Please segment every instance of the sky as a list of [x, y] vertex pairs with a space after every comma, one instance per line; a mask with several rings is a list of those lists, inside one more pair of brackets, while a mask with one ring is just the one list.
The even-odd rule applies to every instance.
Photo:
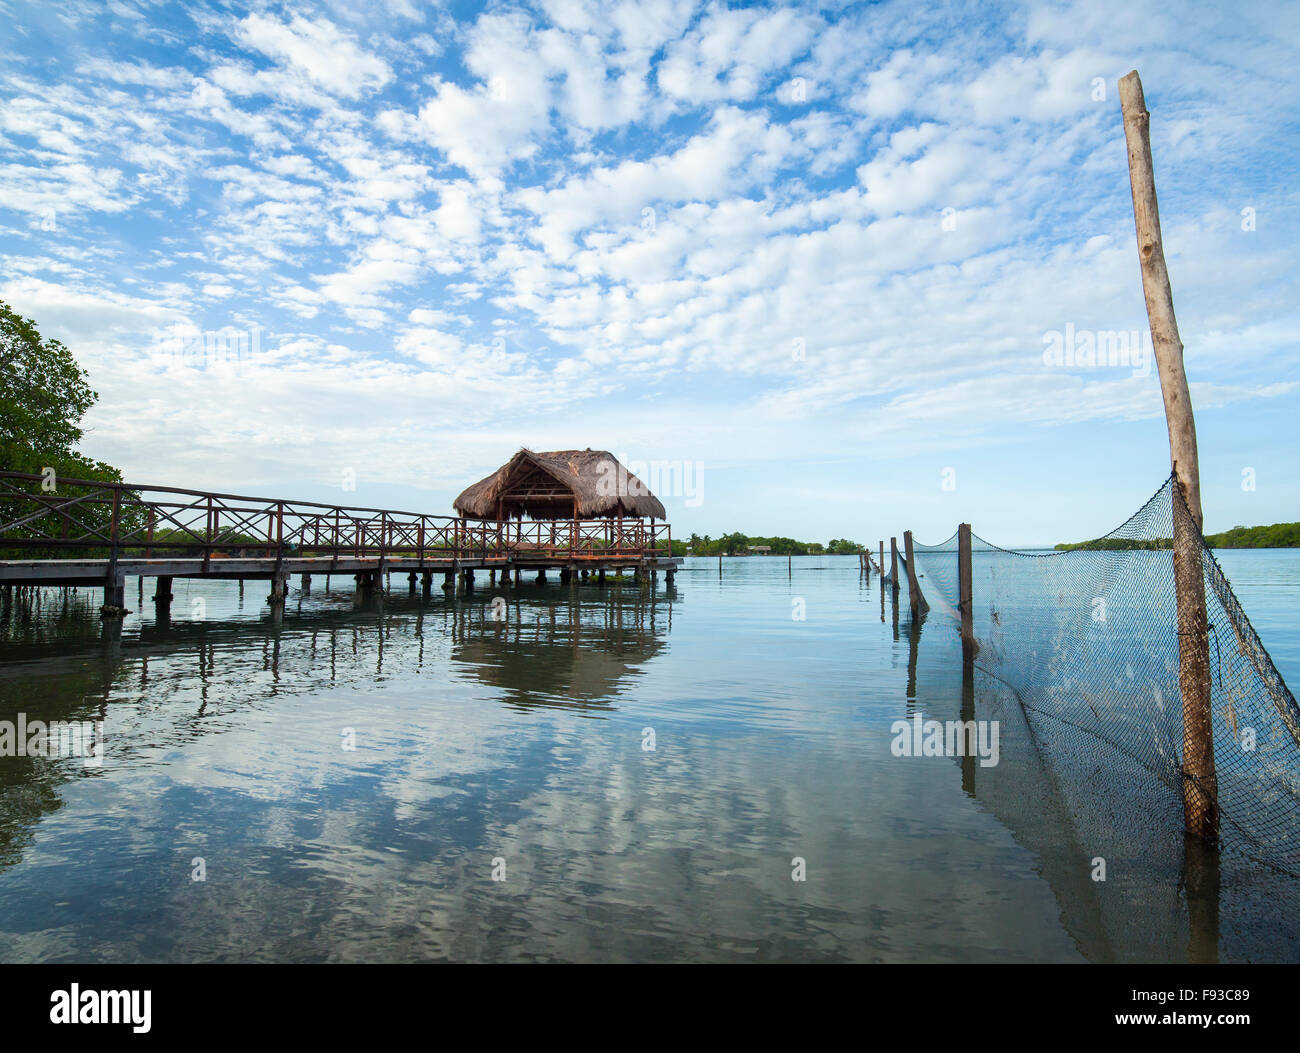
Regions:
[[[81, 447], [137, 482], [435, 513], [519, 449], [606, 448], [643, 475], [667, 505], [675, 536], [729, 532], [874, 542], [906, 530], [935, 543], [967, 520], [981, 537], [1008, 546], [1092, 538], [1124, 522], [1169, 475], [1168, 441], [1144, 309], [1116, 79], [1136, 67], [1146, 89], [1164, 240], [1198, 425], [1206, 530], [1300, 519], [1295, 453], [1300, 254], [1300, 5], [1121, 2], [746, 5], [646, 2], [210, 4], [0, 0], [0, 297], [72, 349], [100, 395]], [[1097, 341], [1116, 351], [1117, 363], [1088, 361]]]

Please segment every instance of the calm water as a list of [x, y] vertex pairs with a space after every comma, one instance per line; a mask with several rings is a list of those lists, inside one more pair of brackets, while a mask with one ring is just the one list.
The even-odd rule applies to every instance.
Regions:
[[[954, 633], [941, 618], [913, 628], [858, 571], [856, 557], [812, 558], [729, 560], [688, 560], [674, 591], [525, 585], [505, 591], [504, 620], [495, 620], [486, 584], [470, 599], [407, 597], [403, 581], [378, 609], [357, 609], [346, 591], [294, 593], [278, 627], [264, 604], [266, 585], [176, 581], [171, 626], [132, 614], [117, 639], [102, 637], [93, 591], [68, 604], [49, 591], [29, 618], [12, 611], [0, 641], [0, 719], [104, 719], [108, 755], [97, 770], [76, 759], [0, 758], [0, 961], [712, 960], [1059, 961], [1186, 957], [1190, 937], [1172, 874], [1160, 862], [1111, 877], [1112, 901], [1094, 896], [1067, 820], [1041, 805], [1024, 759], [986, 770], [961, 759], [893, 757], [890, 724], [917, 711], [946, 720], [971, 704]], [[1300, 683], [1300, 552], [1224, 552], [1221, 561], [1288, 682]], [[1289, 954], [1246, 939], [1244, 957]], [[1153, 886], [1176, 890], [1153, 912]], [[1131, 918], [1141, 913], [1144, 936], [1130, 939]]]

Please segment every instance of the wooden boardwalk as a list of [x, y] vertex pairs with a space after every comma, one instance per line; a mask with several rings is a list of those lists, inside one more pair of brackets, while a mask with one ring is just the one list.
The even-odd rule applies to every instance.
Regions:
[[386, 575], [406, 572], [412, 592], [418, 577], [427, 593], [435, 573], [444, 575], [443, 588], [473, 590], [476, 571], [487, 571], [492, 583], [510, 584], [527, 571], [545, 582], [547, 570], [558, 570], [561, 582], [625, 570], [652, 584], [662, 569], [670, 586], [681, 559], [672, 556], [670, 525], [641, 519], [555, 520], [488, 522], [383, 509], [359, 508], [133, 484], [113, 484], [0, 471], [0, 586], [103, 586], [105, 615], [125, 613], [125, 578], [158, 578], [155, 604], [169, 604], [172, 578], [269, 579], [271, 604], [283, 603], [289, 575], [302, 574], [307, 588], [313, 575], [354, 575], [359, 591], [382, 591]]

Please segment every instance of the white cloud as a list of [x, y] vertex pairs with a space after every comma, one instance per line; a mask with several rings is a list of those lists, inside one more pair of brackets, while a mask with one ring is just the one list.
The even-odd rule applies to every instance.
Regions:
[[310, 20], [296, 15], [288, 24], [260, 14], [250, 14], [235, 26], [234, 37], [244, 45], [284, 64], [286, 68], [301, 73], [313, 83], [331, 93], [347, 98], [354, 98], [385, 85], [393, 75], [385, 60], [364, 50], [350, 37], [326, 20]]

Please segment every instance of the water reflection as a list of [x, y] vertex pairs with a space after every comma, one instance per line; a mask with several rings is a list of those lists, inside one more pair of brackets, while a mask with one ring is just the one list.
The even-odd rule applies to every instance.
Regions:
[[[978, 665], [961, 659], [955, 623], [942, 619], [932, 627], [904, 612], [909, 646], [908, 698], [934, 720], [999, 721], [1000, 763], [985, 768], [972, 756], [955, 758], [963, 791], [991, 811], [1019, 843], [1032, 852], [1057, 901], [1062, 923], [1085, 958], [1095, 962], [1130, 961], [1192, 962], [1294, 960], [1300, 955], [1300, 926], [1281, 906], [1298, 894], [1293, 880], [1232, 856], [1226, 856], [1183, 834], [1180, 801], [1145, 767], [1094, 739], [1081, 740], [1043, 714], [1026, 712], [1013, 690]], [[948, 660], [927, 664], [922, 673], [930, 682], [916, 682], [921, 629]]]
[[[427, 649], [467, 679], [490, 687], [509, 707], [567, 707], [598, 715], [613, 710], [628, 681], [665, 646], [677, 593], [620, 587], [516, 590], [505, 602], [489, 595], [408, 597], [322, 589], [300, 593], [287, 619], [246, 603], [241, 582], [237, 600], [198, 621], [156, 617], [124, 628], [121, 619], [100, 619], [96, 598], [89, 590], [38, 590], [0, 608], [0, 721], [104, 721], [108, 731], [108, 770], [124, 768], [205, 735], [225, 732], [282, 695], [311, 694], [323, 685], [364, 687], [424, 670]], [[35, 823], [61, 806], [60, 787], [71, 780], [102, 774], [76, 758], [0, 757], [0, 869], [20, 862]]]
[[477, 679], [503, 689], [505, 702], [517, 707], [558, 706], [581, 708], [593, 716], [611, 708], [641, 666], [664, 648], [672, 623], [672, 596], [655, 596], [639, 590], [607, 589], [593, 597], [590, 590], [571, 589], [527, 597], [496, 597], [486, 605], [457, 607], [451, 620], [452, 660], [471, 672]]
[[[45, 595], [39, 610], [0, 612], [0, 718], [104, 719], [111, 749], [103, 770], [26, 757], [0, 760], [0, 958], [20, 960], [405, 960], [435, 958], [610, 960], [1171, 960], [1295, 956], [1285, 941], [1251, 932], [1268, 884], [1232, 868], [1194, 871], [1177, 828], [1135, 825], [1125, 798], [1147, 788], [1106, 755], [1060, 756], [1050, 733], [1026, 720], [1013, 694], [961, 658], [958, 634], [939, 611], [914, 621], [894, 588], [857, 586], [849, 564], [737, 560], [720, 580], [708, 561], [684, 568], [682, 595], [625, 586], [519, 587], [461, 595], [357, 597], [349, 588], [294, 590], [282, 621], [273, 619], [262, 588], [179, 584], [171, 624], [133, 615], [119, 634], [105, 633], [92, 597]], [[983, 768], [975, 757], [899, 760], [890, 754], [890, 722], [913, 712], [928, 718], [1001, 721], [999, 765]], [[510, 881], [492, 883], [491, 860], [507, 859]], [[207, 860], [208, 883], [190, 881], [191, 859]], [[807, 860], [808, 881], [792, 881], [792, 858]], [[807, 621], [791, 620], [791, 597], [806, 601]], [[1092, 860], [1106, 858], [1107, 882], [1092, 881]], [[356, 751], [340, 747], [342, 731], [354, 733]]]

